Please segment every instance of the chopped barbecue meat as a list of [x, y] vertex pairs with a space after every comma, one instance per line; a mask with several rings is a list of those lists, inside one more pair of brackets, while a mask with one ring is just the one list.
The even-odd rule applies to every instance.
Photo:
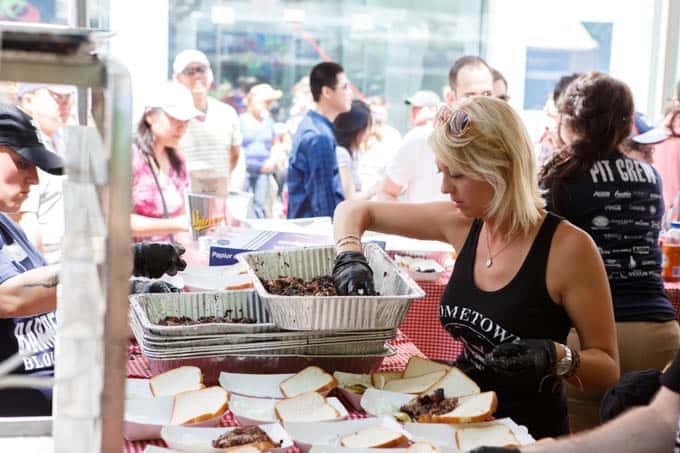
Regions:
[[276, 448], [281, 446], [282, 441], [275, 443], [262, 429], [257, 426], [248, 426], [246, 427], [240, 427], [222, 434], [216, 439], [212, 441], [212, 446], [215, 448], [221, 449], [249, 444], [263, 442], [267, 442], [271, 444], [271, 448]]
[[158, 321], [159, 326], [160, 325], [172, 326], [179, 325], [187, 325], [196, 324], [197, 322], [189, 317], [183, 316], [168, 316]]
[[311, 280], [306, 282], [297, 277], [283, 276], [273, 280], [262, 280], [264, 286], [269, 294], [291, 296], [336, 296], [337, 292], [333, 283], [332, 277], [327, 275], [316, 277]]
[[196, 320], [193, 319], [186, 316], [168, 316], [158, 321], [158, 324], [166, 326], [192, 325], [208, 323], [229, 323], [252, 324], [257, 323], [256, 319], [246, 317], [242, 315], [242, 310], [238, 310], [241, 312], [241, 316], [237, 317], [232, 317], [231, 314], [232, 310], [226, 310], [225, 317], [213, 316], [206, 316], [200, 317]]
[[458, 399], [454, 397], [452, 398], [445, 398], [443, 389], [439, 388], [430, 394], [421, 396], [401, 407], [400, 411], [408, 414], [414, 420], [423, 415], [439, 415], [447, 413], [455, 409], [458, 404]]

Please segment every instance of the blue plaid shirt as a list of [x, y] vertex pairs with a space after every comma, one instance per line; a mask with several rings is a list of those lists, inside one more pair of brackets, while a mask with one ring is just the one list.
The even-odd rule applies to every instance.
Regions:
[[339, 173], [335, 149], [336, 145], [333, 124], [325, 117], [314, 111], [309, 111], [300, 123], [293, 140], [292, 149], [289, 156], [287, 180], [288, 190], [288, 218], [298, 218], [328, 216], [332, 217], [336, 206], [344, 199]]

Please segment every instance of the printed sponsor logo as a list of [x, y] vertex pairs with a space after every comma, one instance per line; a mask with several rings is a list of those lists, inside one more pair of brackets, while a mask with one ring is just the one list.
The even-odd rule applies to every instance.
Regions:
[[653, 228], [657, 229], [657, 230], [661, 228], [661, 223], [658, 221], [651, 221], [650, 223], [650, 227]]
[[627, 273], [623, 272], [616, 271], [608, 274], [608, 279], [611, 280], [623, 280], [628, 279], [628, 277]]
[[642, 266], [656, 266], [657, 264], [656, 260], [643, 260], [641, 263]]
[[613, 224], [621, 226], [629, 225], [633, 223], [633, 220], [631, 219], [612, 219], [611, 222]]
[[593, 193], [593, 197], [596, 198], [610, 198], [611, 194], [611, 192], [609, 191], [596, 191]]
[[609, 222], [608, 218], [604, 216], [597, 216], [592, 219], [592, 223], [594, 226], [602, 228], [608, 226]]
[[605, 267], [609, 269], [621, 269], [624, 267], [617, 261], [619, 260], [612, 259], [608, 259], [606, 260], [605, 261]]
[[655, 215], [657, 211], [657, 210], [656, 206], [650, 204], [649, 209], [650, 214]]
[[638, 220], [634, 222], [635, 227], [636, 226], [649, 228], [650, 226], [650, 222], [645, 221], [641, 220]]
[[628, 199], [632, 198], [632, 193], [628, 191], [625, 192], [615, 191], [614, 196], [615, 198], [620, 199]]
[[600, 251], [601, 256], [609, 256], [612, 252], [610, 250], [604, 249], [600, 247], [598, 247], [599, 253]]
[[619, 212], [622, 211], [622, 206], [620, 205], [608, 205], [603, 209], [606, 211], [615, 211]]
[[654, 193], [650, 193], [649, 195], [648, 193], [649, 199], [654, 200], [658, 200], [662, 198], [662, 195], [660, 194]]
[[642, 212], [646, 212], [647, 210], [648, 209], [643, 206], [637, 205], [630, 205], [629, 208], [629, 210], [633, 211]]
[[623, 239], [626, 240], [641, 240], [645, 237], [642, 235], [623, 235]]
[[652, 273], [648, 271], [640, 270], [633, 270], [627, 273], [631, 277], [638, 278], [642, 278], [650, 276]]
[[622, 234], [612, 233], [605, 233], [607, 234], [603, 234], [603, 238], [607, 240], [621, 240], [623, 235]]
[[616, 249], [612, 250], [612, 253], [619, 254], [628, 254], [632, 253], [632, 249], [630, 248], [624, 248], [622, 249]]
[[642, 255], [646, 255], [650, 254], [651, 248], [648, 246], [634, 246], [632, 251], [636, 254]]

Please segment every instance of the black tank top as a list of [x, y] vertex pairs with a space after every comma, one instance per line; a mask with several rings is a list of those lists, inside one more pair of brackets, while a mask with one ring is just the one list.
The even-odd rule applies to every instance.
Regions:
[[457, 363], [485, 390], [495, 390], [499, 399], [499, 407], [495, 417], [510, 416], [518, 423], [526, 425], [535, 437], [555, 436], [568, 433], [568, 424], [565, 395], [561, 380], [547, 379], [540, 388], [527, 388], [491, 373], [485, 366], [485, 357], [496, 345], [521, 339], [548, 339], [565, 344], [572, 323], [562, 306], [553, 302], [546, 287], [546, 269], [552, 239], [557, 226], [562, 219], [548, 212], [520, 270], [507, 285], [497, 291], [484, 291], [478, 288], [474, 281], [474, 268], [477, 245], [483, 222], [479, 218], [474, 221], [456, 261], [454, 270], [440, 303], [440, 321], [449, 334], [464, 344], [464, 351]]

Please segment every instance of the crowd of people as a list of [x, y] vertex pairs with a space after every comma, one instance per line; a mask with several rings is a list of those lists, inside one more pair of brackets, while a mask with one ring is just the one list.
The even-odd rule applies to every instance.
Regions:
[[[607, 390], [616, 389], [622, 373], [635, 383], [643, 370], [657, 370], [657, 381], [643, 402], [650, 404], [571, 440], [529, 447], [549, 451], [580, 451], [600, 449], [609, 441], [622, 451], [639, 451], [639, 438], [623, 444], [615, 434], [642, 435], [634, 421], [665, 409], [649, 445], [671, 445], [680, 407], [680, 331], [676, 313], [665, 294], [660, 272], [662, 260], [659, 238], [668, 212], [676, 208], [680, 183], [680, 88], [662, 126], [654, 127], [635, 108], [632, 94], [625, 82], [599, 72], [564, 75], [549, 95], [544, 109], [549, 125], [536, 145], [510, 103], [507, 79], [479, 56], [462, 56], [451, 67], [443, 94], [423, 89], [403, 99], [409, 110], [409, 131], [403, 136], [389, 124], [388, 107], [381, 96], [357, 99], [349, 76], [338, 62], [319, 62], [294, 88], [294, 104], [286, 121], [275, 121], [272, 110], [284, 93], [257, 80], [246, 91], [242, 112], [210, 95], [213, 76], [208, 58], [199, 50], [185, 50], [174, 58], [172, 79], [150, 90], [133, 136], [131, 230], [136, 243], [134, 274], [153, 277], [182, 268], [181, 248], [148, 241], [173, 241], [188, 230], [186, 195], [190, 192], [226, 197], [232, 189], [252, 193], [251, 218], [332, 216], [338, 254], [332, 276], [340, 293], [369, 294], [373, 291], [373, 273], [362, 252], [361, 235], [369, 230], [450, 243], [457, 252], [456, 265], [440, 304], [439, 318], [446, 331], [465, 345], [456, 363], [483, 388], [498, 392], [498, 417], [510, 416], [538, 438], [555, 437], [592, 428], [614, 415], [603, 417], [602, 407], [622, 395]], [[53, 329], [60, 244], [64, 231], [61, 127], [73, 123], [73, 87], [17, 84], [16, 105], [0, 104], [0, 338], [0, 360], [22, 351], [27, 324]], [[50, 374], [53, 342], [34, 352], [35, 361], [24, 360], [24, 374]], [[48, 393], [9, 393], [7, 397], [26, 402], [30, 414], [49, 413]], [[668, 372], [659, 378], [662, 370], [675, 359]]]

